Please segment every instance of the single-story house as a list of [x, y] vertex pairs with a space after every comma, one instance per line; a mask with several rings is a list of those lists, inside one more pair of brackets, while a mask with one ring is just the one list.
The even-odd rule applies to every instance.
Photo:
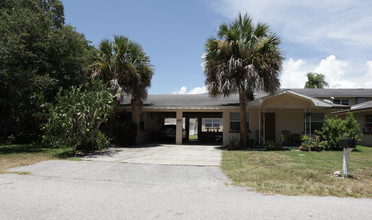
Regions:
[[[358, 120], [364, 135], [361, 143], [365, 145], [372, 145], [371, 141], [372, 113], [371, 107], [372, 99], [372, 89], [282, 89], [272, 95], [262, 92], [254, 93], [255, 100], [248, 102], [246, 106], [247, 116], [247, 125], [251, 142], [262, 144], [267, 141], [279, 142], [281, 134], [287, 134], [288, 144], [295, 145], [301, 135], [313, 135], [314, 131], [321, 128], [325, 117], [332, 117], [332, 112], [343, 112], [350, 111], [358, 113]], [[132, 111], [129, 97], [123, 97], [118, 109], [119, 114], [123, 113], [139, 125], [137, 140], [138, 144], [154, 142], [158, 142], [159, 131], [164, 124], [165, 120], [171, 118], [175, 119], [176, 134], [173, 143], [180, 144], [191, 142], [190, 135], [196, 133], [198, 143], [213, 143], [228, 144], [231, 137], [239, 138], [240, 123], [239, 102], [238, 93], [225, 97], [221, 96], [216, 98], [211, 97], [207, 94], [190, 94], [154, 95], [150, 94], [141, 110]], [[356, 108], [362, 105], [362, 109]], [[197, 124], [197, 132], [194, 131]], [[370, 107], [364, 108], [365, 104]]]

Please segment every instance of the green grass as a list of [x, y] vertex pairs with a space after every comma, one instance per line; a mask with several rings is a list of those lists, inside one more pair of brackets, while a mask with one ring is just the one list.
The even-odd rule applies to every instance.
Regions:
[[59, 159], [74, 159], [70, 157], [72, 157], [76, 154], [73, 148], [61, 147], [63, 148], [56, 148], [52, 146], [44, 145], [19, 144], [18, 144], [0, 144], [0, 174], [9, 173], [17, 173], [23, 175], [30, 173], [12, 172], [8, 172], [7, 169], [20, 166], [24, 166], [34, 164], [38, 162], [46, 160]]
[[340, 178], [333, 175], [334, 171], [338, 170], [342, 171], [343, 155], [343, 151], [304, 152], [296, 150], [284, 151], [224, 151], [222, 159], [221, 167], [224, 173], [232, 180], [234, 185], [241, 186], [264, 193], [271, 193], [289, 195], [304, 195], [327, 196], [367, 198], [372, 198], [372, 147], [367, 147], [359, 146], [349, 155], [349, 178]]
[[189, 135], [189, 140], [197, 140], [198, 139], [198, 135]]

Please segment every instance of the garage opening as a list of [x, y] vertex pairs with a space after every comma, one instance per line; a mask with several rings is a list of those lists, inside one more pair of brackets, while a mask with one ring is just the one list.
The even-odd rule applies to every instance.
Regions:
[[189, 125], [188, 134], [188, 140], [190, 143], [194, 142], [198, 142], [198, 118], [189, 118], [188, 120]]
[[[183, 112], [182, 129], [182, 144], [222, 144], [223, 142], [222, 138], [223, 134], [222, 112]], [[144, 122], [140, 128], [140, 143], [163, 143], [176, 144], [176, 127], [177, 121], [176, 116], [176, 112], [144, 112], [142, 117]]]
[[182, 143], [189, 144], [223, 144], [223, 138], [222, 140], [223, 134], [222, 113], [220, 112], [206, 113], [208, 112], [183, 112], [183, 116], [186, 122], [185, 126], [186, 130], [186, 138]]

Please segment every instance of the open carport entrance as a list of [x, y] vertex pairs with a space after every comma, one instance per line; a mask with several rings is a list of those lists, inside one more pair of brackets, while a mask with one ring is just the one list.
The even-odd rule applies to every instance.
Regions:
[[182, 144], [222, 144], [223, 142], [222, 138], [223, 134], [222, 116], [222, 112], [182, 112], [182, 119], [177, 119], [177, 112], [140, 112], [139, 129], [139, 143], [164, 143], [175, 144], [177, 135], [177, 124], [182, 124]]
[[222, 144], [223, 142], [222, 138], [223, 134], [222, 116], [222, 112], [184, 112], [183, 114], [186, 136], [182, 143], [187, 144]]

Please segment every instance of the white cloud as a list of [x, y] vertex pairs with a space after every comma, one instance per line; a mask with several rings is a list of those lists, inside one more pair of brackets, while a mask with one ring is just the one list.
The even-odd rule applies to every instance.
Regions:
[[183, 86], [179, 89], [181, 90], [175, 91], [173, 91], [172, 94], [186, 94], [187, 88], [188, 87]]
[[338, 60], [335, 55], [331, 55], [324, 59], [323, 59], [313, 68], [304, 61], [300, 59], [301, 60], [294, 61], [292, 58], [284, 62], [283, 67], [283, 72], [281, 78], [282, 88], [303, 88], [307, 79], [306, 74], [309, 72], [314, 72], [324, 74], [326, 78], [326, 80], [329, 84], [329, 88], [372, 88], [372, 61], [366, 62], [366, 74], [360, 76], [356, 75], [352, 72], [347, 71], [350, 62], [343, 60]]
[[304, 86], [307, 80], [306, 73], [307, 73], [305, 65], [306, 64], [302, 59], [295, 61], [291, 58], [283, 63], [283, 71], [281, 77], [281, 84], [282, 88], [299, 88]]
[[205, 86], [201, 86], [203, 87], [196, 87], [190, 90], [191, 91], [187, 93], [189, 94], [195, 94], [208, 93], [207, 87]]
[[368, 67], [368, 71], [366, 75], [368, 77], [372, 77], [372, 61], [367, 61], [366, 63]]
[[357, 83], [354, 82], [350, 80], [346, 80], [345, 77], [345, 69], [348, 65], [349, 64], [345, 61], [337, 60], [335, 56], [331, 55], [325, 59], [321, 60], [320, 64], [314, 69], [314, 72], [323, 74], [326, 76], [326, 80], [329, 84], [329, 87], [334, 88], [354, 88], [358, 86]]
[[188, 93], [187, 91], [187, 87], [183, 86], [177, 91], [173, 91], [172, 94], [197, 94], [208, 93], [207, 87], [205, 86], [192, 88]]
[[204, 72], [206, 63], [205, 59], [207, 54], [207, 53], [203, 53], [201, 57], [202, 63], [201, 61], [201, 66]]

